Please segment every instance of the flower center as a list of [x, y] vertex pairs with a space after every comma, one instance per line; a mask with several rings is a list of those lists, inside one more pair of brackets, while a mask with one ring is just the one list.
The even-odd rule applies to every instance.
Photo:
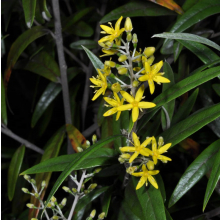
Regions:
[[133, 107], [138, 107], [139, 102], [135, 101], [132, 103]]
[[143, 176], [148, 177], [149, 175], [148, 171], [144, 171], [144, 172]]

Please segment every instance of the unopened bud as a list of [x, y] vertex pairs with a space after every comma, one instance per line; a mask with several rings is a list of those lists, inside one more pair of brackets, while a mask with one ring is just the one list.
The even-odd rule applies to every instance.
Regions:
[[84, 190], [84, 194], [88, 194], [89, 192], [89, 190]]
[[78, 192], [76, 188], [72, 188], [72, 190], [75, 194], [76, 193]]
[[103, 220], [105, 216], [105, 212], [102, 212], [98, 217], [99, 220]]
[[45, 180], [43, 181], [42, 182], [41, 186], [44, 187], [46, 186], [46, 181]]
[[134, 81], [133, 81], [132, 85], [133, 87], [137, 87], [138, 86], [140, 82], [136, 80]]
[[121, 164], [125, 162], [125, 159], [124, 159], [120, 157], [119, 156], [118, 160]]
[[110, 66], [108, 67], [114, 68], [116, 65], [116, 63], [112, 61], [105, 61], [105, 65]]
[[24, 175], [24, 179], [28, 180], [27, 181], [31, 179], [32, 178], [28, 175]]
[[165, 160], [160, 160], [164, 163], [167, 163], [169, 161]]
[[155, 57], [153, 55], [151, 56], [145, 61], [148, 62], [149, 66], [150, 64], [151, 66], [154, 61]]
[[126, 172], [130, 174], [134, 173], [137, 169], [137, 167], [135, 166], [133, 167], [128, 167], [126, 170]]
[[77, 147], [77, 152], [80, 152], [78, 153], [83, 152], [83, 149], [81, 147]]
[[36, 218], [31, 218], [31, 220], [39, 220]]
[[97, 184], [95, 183], [93, 184], [92, 184], [88, 187], [88, 191], [89, 189], [90, 191], [96, 188], [97, 186]]
[[65, 198], [61, 201], [61, 205], [64, 206], [66, 205], [67, 199]]
[[52, 195], [51, 200], [52, 202], [56, 202], [58, 200], [53, 196]]
[[83, 184], [82, 183], [81, 190], [83, 191], [85, 189], [85, 185]]
[[35, 207], [34, 204], [29, 203], [25, 205], [29, 208], [34, 208]]
[[122, 154], [121, 157], [121, 158], [126, 159], [128, 159], [132, 156], [128, 153], [124, 153], [126, 154]]
[[38, 193], [34, 193], [35, 198], [39, 198], [39, 194]]
[[148, 166], [146, 167], [150, 170], [153, 170], [154, 168], [154, 162], [150, 160], [149, 160], [146, 165]]
[[127, 36], [126, 39], [129, 43], [132, 39], [132, 35], [131, 32], [127, 32]]
[[64, 186], [63, 185], [62, 189], [67, 192], [70, 192], [70, 189], [68, 187]]
[[133, 29], [132, 23], [130, 18], [128, 17], [127, 16], [124, 27], [126, 32], [131, 32]]
[[121, 55], [118, 59], [119, 62], [125, 62], [123, 61], [127, 60], [128, 57], [125, 55]]
[[28, 189], [24, 188], [22, 188], [22, 191], [25, 193], [29, 193]]
[[90, 147], [90, 141], [86, 140], [86, 149]]
[[137, 44], [138, 42], [137, 34], [134, 33], [133, 35], [132, 42], [133, 44]]
[[123, 67], [124, 68], [119, 68], [118, 71], [119, 74], [122, 75], [123, 75], [127, 73], [127, 68]]
[[60, 218], [57, 216], [53, 216], [52, 219], [54, 220], [58, 220]]
[[33, 179], [31, 179], [30, 182], [35, 185], [36, 185], [36, 181]]
[[122, 90], [121, 87], [121, 85], [117, 82], [118, 83], [114, 83], [111, 87], [112, 91], [117, 93]]
[[110, 49], [113, 45], [113, 42], [107, 41], [105, 42], [98, 42], [98, 44], [102, 47], [106, 49]]
[[96, 214], [96, 210], [95, 209], [91, 211], [93, 212], [90, 213], [90, 217], [93, 218], [94, 218]]
[[158, 146], [160, 147], [164, 145], [164, 140], [162, 136], [160, 136], [158, 140]]
[[53, 205], [50, 201], [47, 205], [48, 208], [53, 208]]
[[99, 173], [102, 169], [103, 168], [96, 168], [93, 173]]
[[97, 141], [97, 136], [94, 134], [92, 137], [92, 142], [94, 145]]
[[144, 52], [143, 52], [147, 58], [148, 57], [149, 57], [154, 54], [155, 50], [155, 47], [149, 47], [145, 48]]

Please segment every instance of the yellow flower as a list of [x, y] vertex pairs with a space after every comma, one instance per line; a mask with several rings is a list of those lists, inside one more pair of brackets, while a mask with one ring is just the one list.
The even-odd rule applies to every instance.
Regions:
[[159, 148], [159, 146], [157, 149], [157, 145], [156, 140], [153, 136], [152, 139], [152, 150], [150, 154], [151, 155], [155, 165], [157, 164], [157, 161], [158, 159], [164, 162], [165, 161], [171, 161], [171, 158], [161, 155], [162, 154], [166, 152], [168, 152], [166, 151], [170, 148], [171, 144], [172, 143], [169, 143]]
[[132, 174], [132, 175], [137, 177], [141, 176], [141, 178], [138, 183], [136, 187], [136, 190], [140, 189], [146, 182], [146, 187], [148, 184], [147, 180], [157, 189], [158, 189], [158, 185], [156, 181], [152, 176], [153, 175], [157, 175], [159, 172], [159, 170], [155, 170], [149, 171], [148, 170], [144, 164], [143, 163], [142, 168], [143, 172], [133, 173]]
[[[134, 58], [135, 57], [141, 55], [142, 50], [140, 48], [140, 52], [136, 51], [135, 52]], [[141, 56], [139, 57], [138, 58], [133, 60], [132, 62], [138, 62], [136, 63], [141, 62]]]
[[118, 93], [114, 92], [114, 98], [116, 99], [112, 99], [108, 97], [104, 97], [104, 100], [113, 107], [114, 108], [112, 108], [103, 114], [103, 116], [109, 116], [116, 113], [117, 111], [116, 122], [119, 119], [121, 112], [122, 111], [118, 110], [118, 107], [122, 105], [123, 105], [124, 99], [123, 97], [120, 101], [120, 99], [117, 94]]
[[112, 42], [113, 40], [117, 38], [122, 34], [125, 29], [126, 28], [121, 28], [120, 30], [120, 25], [123, 18], [123, 16], [121, 16], [117, 21], [115, 25], [115, 29], [113, 28], [111, 23], [109, 21], [109, 23], [111, 27], [109, 27], [105, 25], [100, 25], [100, 27], [105, 31], [103, 31], [100, 33], [111, 34], [109, 35], [104, 37], [99, 40], [98, 42], [103, 42], [108, 41]]
[[96, 85], [94, 86], [89, 86], [93, 88], [98, 87], [102, 87], [98, 90], [95, 90], [95, 94], [93, 98], [92, 97], [93, 102], [95, 100], [102, 94], [104, 95], [107, 88], [107, 83], [106, 76], [101, 73], [99, 69], [97, 69], [99, 76], [96, 77], [98, 78], [92, 77], [94, 78], [90, 78], [90, 81], [94, 84]]
[[138, 156], [140, 154], [144, 156], [149, 156], [151, 152], [151, 150], [147, 148], [144, 148], [151, 142], [152, 138], [149, 138], [145, 140], [141, 145], [140, 142], [136, 134], [133, 131], [132, 135], [134, 143], [134, 144], [133, 148], [132, 146], [127, 146], [120, 148], [120, 151], [123, 152], [134, 152], [134, 153], [130, 158], [129, 163], [132, 163]]
[[124, 91], [120, 91], [121, 95], [125, 98], [127, 102], [131, 103], [118, 107], [118, 110], [123, 111], [127, 110], [132, 109], [132, 121], [134, 122], [138, 119], [139, 113], [139, 108], [142, 111], [143, 108], [152, 108], [156, 106], [156, 104], [149, 102], [142, 102], [141, 100], [143, 96], [145, 86], [143, 84], [138, 90], [135, 96], [135, 98], [131, 96], [131, 95]]
[[104, 64], [104, 68], [103, 69], [99, 69], [104, 75], [105, 76], [109, 76], [111, 73], [111, 67], [108, 66]]
[[157, 82], [158, 84], [163, 83], [168, 83], [171, 81], [166, 78], [161, 76], [165, 73], [158, 73], [161, 68], [163, 65], [163, 61], [160, 61], [160, 62], [151, 66], [150, 65], [148, 62], [145, 62], [145, 75], [140, 77], [139, 80], [140, 81], [148, 81], [148, 83], [150, 88], [150, 92], [152, 95], [155, 89], [155, 86], [153, 81]]

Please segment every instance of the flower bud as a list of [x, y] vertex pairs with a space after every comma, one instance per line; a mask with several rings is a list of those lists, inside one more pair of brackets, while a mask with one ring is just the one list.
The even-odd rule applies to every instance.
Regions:
[[84, 190], [84, 194], [88, 194], [89, 192], [89, 190]]
[[133, 29], [132, 23], [130, 18], [128, 17], [127, 16], [124, 27], [126, 32], [131, 32]]
[[86, 140], [86, 149], [90, 147], [90, 141]]
[[83, 184], [82, 183], [81, 190], [83, 191], [85, 189], [85, 185]]
[[118, 59], [119, 62], [125, 62], [123, 61], [127, 60], [128, 57], [125, 55], [121, 55]]
[[88, 190], [90, 190], [90, 191], [96, 188], [97, 186], [97, 184], [95, 182], [94, 184], [90, 184], [90, 187], [89, 185]]
[[124, 159], [120, 157], [119, 156], [118, 160], [121, 164], [125, 162], [125, 159]]
[[61, 201], [61, 205], [64, 206], [66, 205], [67, 199], [65, 198]]
[[150, 170], [153, 170], [154, 168], [154, 162], [150, 160], [149, 160], [146, 165], [148, 166], [146, 167]]
[[103, 168], [96, 168], [93, 173], [99, 173], [102, 169]]
[[42, 181], [41, 186], [44, 187], [46, 186], [46, 181], [44, 181], [46, 180]]
[[94, 134], [92, 137], [92, 142], [94, 145], [97, 141], [97, 136]]
[[67, 192], [70, 192], [70, 189], [68, 187], [64, 186], [63, 185], [62, 189]]
[[132, 42], [133, 44], [137, 44], [138, 42], [137, 34], [134, 33], [133, 35]]
[[107, 41], [105, 42], [98, 42], [98, 44], [102, 47], [106, 49], [110, 49], [113, 45], [113, 42]]
[[155, 50], [155, 47], [148, 47], [146, 48], [145, 48], [144, 52], [143, 52], [146, 57], [149, 57], [154, 54]]
[[103, 220], [105, 216], [105, 212], [102, 212], [98, 217], [99, 220]]
[[126, 154], [122, 154], [121, 157], [121, 158], [126, 159], [128, 159], [132, 156], [128, 153], [124, 153]]
[[165, 160], [160, 160], [164, 163], [167, 163], [169, 161]]
[[53, 216], [52, 219], [54, 220], [58, 220], [60, 218], [57, 216]]
[[25, 205], [29, 208], [34, 208], [35, 207], [34, 204], [29, 203]]
[[111, 87], [112, 91], [117, 93], [122, 90], [121, 87], [121, 85], [117, 82], [118, 83], [114, 83]]
[[160, 136], [158, 140], [158, 147], [160, 147], [164, 145], [164, 140], [162, 136]]
[[134, 173], [137, 169], [137, 167], [135, 166], [133, 167], [128, 167], [126, 170], [126, 172], [130, 174]]
[[129, 43], [132, 39], [132, 35], [131, 32], [127, 32], [127, 36], [126, 39]]
[[72, 190], [75, 194], [76, 193], [78, 192], [76, 188], [72, 188]]
[[56, 202], [58, 200], [53, 196], [52, 195], [51, 200], [52, 202]]
[[34, 193], [35, 198], [39, 198], [40, 197], [38, 193]]
[[29, 193], [28, 189], [24, 188], [22, 188], [22, 191], [25, 193]]
[[32, 178], [28, 175], [24, 175], [24, 179], [28, 181]]
[[83, 152], [83, 149], [81, 147], [77, 147], [77, 152], [80, 152], [78, 153]]
[[34, 185], [36, 185], [36, 181], [33, 179], [31, 179], [30, 182]]
[[123, 75], [127, 73], [127, 68], [123, 67], [124, 68], [119, 68], [118, 71], [119, 74], [122, 75]]
[[53, 205], [50, 201], [47, 205], [48, 208], [53, 208]]
[[136, 80], [134, 81], [133, 81], [132, 85], [133, 87], [137, 87], [138, 86], [140, 82]]
[[150, 64], [151, 66], [154, 61], [155, 57], [153, 55], [151, 56], [145, 61], [148, 62], [149, 66]]
[[110, 61], [105, 61], [105, 65], [110, 66], [108, 67], [114, 68], [116, 65], [116, 63], [112, 61], [108, 60]]
[[39, 220], [36, 218], [31, 218], [31, 220]]
[[90, 217], [93, 218], [94, 218], [96, 214], [96, 210], [95, 209], [91, 211], [93, 212], [90, 213]]

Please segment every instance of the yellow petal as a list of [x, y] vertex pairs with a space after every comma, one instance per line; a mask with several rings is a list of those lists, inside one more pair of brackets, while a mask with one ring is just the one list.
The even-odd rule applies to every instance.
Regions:
[[139, 102], [138, 107], [141, 108], [152, 108], [156, 106], [157, 105], [151, 102]]
[[147, 171], [146, 165], [144, 163], [142, 166], [142, 170], [145, 171]]
[[113, 41], [112, 37], [113, 39], [112, 35], [107, 35], [109, 36], [106, 36], [100, 39], [101, 40], [97, 41], [101, 43], [107, 41], [111, 41], [112, 42]]
[[147, 177], [143, 176], [142, 176], [139, 181], [136, 187], [136, 190], [140, 189], [145, 183], [147, 181]]
[[140, 152], [135, 152], [131, 157], [129, 161], [129, 163], [131, 163], [138, 157], [139, 153]]
[[146, 73], [150, 73], [151, 72], [151, 68], [149, 63], [147, 62], [145, 62], [145, 71]]
[[117, 21], [115, 24], [115, 31], [118, 31], [120, 29], [120, 25], [123, 18], [123, 16], [121, 16]]
[[113, 108], [104, 113], [103, 116], [106, 116], [104, 117], [109, 116], [116, 113], [117, 112], [117, 108], [115, 108], [117, 107]]
[[143, 172], [139, 172], [135, 173], [130, 174], [137, 177], [139, 176], [142, 176], [143, 174]]
[[149, 79], [147, 75], [145, 75], [138, 78], [138, 80], [142, 82], [145, 81], [147, 81]]
[[150, 155], [148, 151], [145, 151], [148, 149], [143, 148], [145, 149], [140, 150], [140, 154], [144, 156], [148, 156], [147, 157]]
[[113, 28], [109, 27], [105, 25], [100, 25], [100, 26], [105, 32], [109, 34], [113, 34], [114, 32]]
[[151, 142], [152, 138], [153, 137], [150, 137], [146, 139], [141, 145], [143, 147], [145, 147]]
[[154, 79], [154, 81], [162, 83], [170, 83], [170, 80], [164, 77], [160, 76], [155, 76]]
[[123, 33], [125, 29], [126, 28], [123, 28], [118, 31], [118, 36], [120, 36], [122, 32]]
[[149, 182], [157, 189], [158, 189], [158, 185], [155, 179], [150, 175], [147, 176], [149, 177], [147, 177]]
[[157, 145], [155, 137], [153, 135], [152, 140], [152, 151], [156, 151], [157, 149]]
[[90, 81], [94, 84], [101, 87], [102, 81], [94, 78], [90, 78]]
[[126, 146], [119, 149], [121, 150], [119, 151], [124, 152], [135, 152], [135, 147], [130, 146]]
[[139, 111], [138, 107], [134, 107], [132, 111], [132, 121], [135, 122], [137, 121], [139, 115]]
[[115, 97], [117, 102], [120, 103], [120, 99], [116, 92], [114, 92], [114, 97]]
[[136, 134], [136, 133], [133, 132], [132, 135], [135, 146], [140, 146], [140, 142]]
[[118, 105], [117, 101], [108, 97], [104, 97], [104, 100], [109, 104], [111, 104], [109, 105], [116, 107], [114, 106], [118, 106]]
[[155, 166], [157, 164], [157, 160], [158, 161], [156, 156], [152, 156], [152, 158], [154, 162]]
[[100, 77], [103, 82], [106, 82], [106, 78], [105, 77], [98, 68], [97, 70]]
[[163, 146], [159, 149], [158, 150], [159, 153], [161, 154], [165, 152], [169, 149], [172, 144], [173, 143], [169, 143]]
[[137, 72], [140, 71], [141, 67], [134, 67], [133, 70]]
[[141, 85], [137, 92], [135, 97], [135, 101], [140, 102], [141, 98], [142, 99], [145, 87], [144, 86], [143, 84], [142, 87]]
[[151, 175], [157, 175], [159, 172], [159, 170], [154, 170], [153, 171], [149, 171], [147, 172]]
[[134, 98], [126, 92], [124, 91], [120, 91], [121, 95], [125, 98], [127, 102], [131, 103], [134, 102]]
[[150, 88], [150, 93], [153, 94], [155, 89], [155, 87], [154, 83], [152, 79], [151, 79], [147, 81], [149, 82], [148, 83]]
[[172, 161], [172, 159], [168, 157], [161, 155], [159, 155], [158, 158], [159, 159], [161, 160]]
[[144, 148], [142, 149], [146, 154], [150, 154], [147, 156], [152, 155], [152, 151], [148, 148]]
[[119, 118], [121, 113], [121, 111], [118, 111], [116, 117], [116, 122]]
[[103, 92], [104, 89], [102, 88], [100, 88], [95, 94], [93, 98], [92, 97], [92, 101], [96, 100]]
[[131, 104], [127, 104], [125, 105], [119, 106], [118, 109], [119, 111], [123, 111], [128, 110], [133, 108], [133, 105]]
[[151, 65], [151, 70], [152, 74], [155, 74], [159, 72], [163, 65], [163, 61], [162, 61], [158, 62], [158, 63], [153, 65], [152, 67]]

